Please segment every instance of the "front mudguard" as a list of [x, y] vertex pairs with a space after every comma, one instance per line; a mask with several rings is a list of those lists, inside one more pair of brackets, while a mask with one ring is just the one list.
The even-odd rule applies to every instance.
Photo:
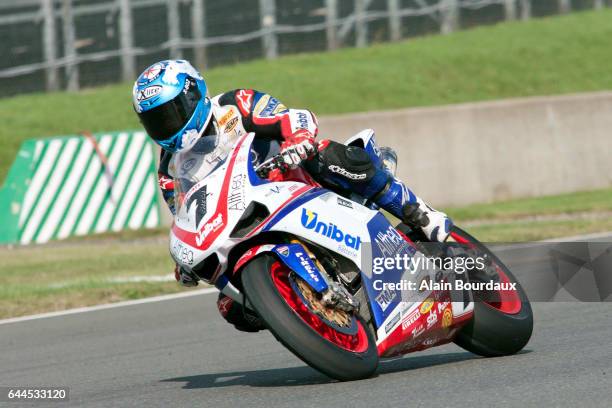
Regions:
[[328, 284], [325, 276], [311, 259], [309, 253], [303, 245], [298, 243], [293, 243], [289, 244], [284, 244], [276, 245], [268, 244], [255, 247], [244, 253], [241, 258], [237, 261], [233, 271], [236, 273], [250, 261], [257, 256], [265, 252], [270, 252], [274, 254], [276, 258], [297, 274], [301, 278], [318, 293], [324, 293], [328, 288]]

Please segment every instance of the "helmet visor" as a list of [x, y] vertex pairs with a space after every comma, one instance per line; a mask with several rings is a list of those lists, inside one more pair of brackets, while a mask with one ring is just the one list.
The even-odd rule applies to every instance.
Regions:
[[187, 77], [185, 85], [179, 94], [172, 100], [152, 109], [142, 112], [138, 114], [140, 120], [150, 137], [157, 141], [163, 141], [169, 139], [182, 129], [189, 121], [197, 107], [202, 95], [198, 88], [196, 81]]

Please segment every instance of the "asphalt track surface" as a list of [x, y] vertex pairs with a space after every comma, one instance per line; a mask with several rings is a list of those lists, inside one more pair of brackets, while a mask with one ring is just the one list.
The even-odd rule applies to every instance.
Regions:
[[[524, 351], [515, 356], [488, 359], [477, 357], [452, 344], [382, 362], [376, 376], [366, 380], [343, 383], [331, 380], [307, 366], [282, 347], [268, 332], [249, 334], [237, 332], [222, 320], [215, 307], [216, 294], [205, 295], [0, 325], [0, 386], [70, 386], [69, 403], [54, 403], [47, 406], [126, 407], [241, 407], [245, 406], [286, 407], [417, 407], [459, 406], [484, 407], [612, 407], [612, 303], [553, 302], [533, 304], [535, 324], [533, 337]], [[0, 403], [0, 407], [26, 406], [22, 403]], [[531, 270], [535, 275], [541, 266], [534, 261]]]

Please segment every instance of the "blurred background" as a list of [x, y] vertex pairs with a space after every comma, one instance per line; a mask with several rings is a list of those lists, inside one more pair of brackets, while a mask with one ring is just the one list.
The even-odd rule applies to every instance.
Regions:
[[134, 79], [147, 66], [166, 58], [187, 58], [203, 72], [212, 94], [243, 87], [267, 91], [291, 107], [312, 109], [320, 120], [320, 137], [344, 141], [362, 128], [374, 128], [379, 145], [392, 146], [399, 154], [398, 175], [423, 199], [449, 213], [456, 223], [484, 242], [524, 242], [598, 234], [609, 237], [612, 230], [612, 51], [612, 0], [18, 0], [0, 0], [0, 213], [0, 318], [177, 292], [166, 234], [172, 219], [158, 193], [156, 167], [159, 150], [144, 133], [132, 109], [131, 92]]

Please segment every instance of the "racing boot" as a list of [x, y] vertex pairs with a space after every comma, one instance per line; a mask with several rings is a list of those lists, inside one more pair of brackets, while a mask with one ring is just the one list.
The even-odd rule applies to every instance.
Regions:
[[452, 225], [452, 221], [445, 213], [436, 210], [431, 207], [413, 193], [399, 180], [389, 175], [388, 181], [385, 187], [376, 195], [371, 199], [379, 206], [398, 218], [404, 223], [414, 229], [419, 228], [431, 242], [443, 242], [448, 238]]
[[217, 304], [218, 309], [223, 318], [229, 323], [233, 325], [237, 330], [247, 332], [257, 332], [266, 328], [263, 320], [252, 312], [245, 308], [240, 304], [222, 293], [219, 293]]
[[367, 129], [360, 132], [347, 141], [348, 148], [355, 146], [361, 147], [360, 151], [353, 153], [354, 157], [364, 153], [368, 156], [370, 165], [374, 171], [368, 175], [367, 181], [364, 186], [354, 184], [353, 188], [364, 197], [368, 198], [378, 205], [398, 218], [412, 229], [420, 228], [429, 240], [433, 242], [444, 242], [449, 235], [452, 222], [445, 213], [435, 210], [414, 194], [395, 176], [397, 165], [397, 155], [391, 147], [378, 147], [373, 129]]

